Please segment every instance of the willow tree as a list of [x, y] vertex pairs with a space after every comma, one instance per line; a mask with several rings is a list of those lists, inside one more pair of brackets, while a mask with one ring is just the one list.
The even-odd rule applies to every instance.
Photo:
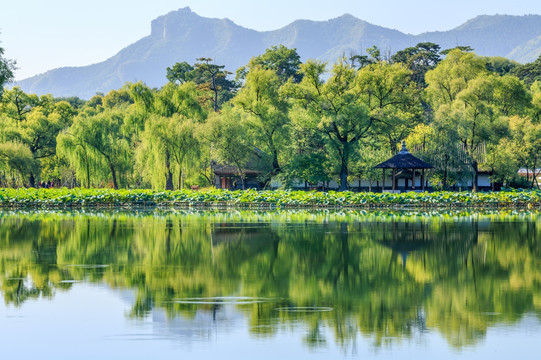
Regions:
[[449, 52], [444, 60], [439, 63], [434, 69], [430, 70], [426, 73], [425, 80], [427, 84], [426, 93], [433, 110], [437, 110], [441, 105], [445, 104], [449, 105], [455, 100], [459, 93], [467, 87], [468, 82], [476, 78], [481, 75], [488, 75], [488, 71], [486, 68], [486, 61], [482, 58], [470, 52], [466, 52], [459, 49], [454, 49]]
[[203, 121], [206, 117], [206, 112], [198, 101], [198, 93], [195, 84], [192, 82], [188, 82], [180, 85], [176, 85], [172, 83], [168, 83], [158, 91], [153, 94], [153, 98], [152, 105], [148, 111], [154, 114], [166, 117], [170, 117], [176, 114], [180, 114], [187, 118], [192, 119], [197, 122]]
[[244, 86], [237, 94], [232, 102], [249, 114], [247, 124], [251, 127], [254, 138], [257, 140], [259, 146], [272, 157], [272, 175], [277, 175], [281, 170], [279, 162], [279, 151], [287, 142], [287, 126], [289, 122], [288, 113], [288, 103], [279, 92], [282, 83], [277, 73], [271, 70], [266, 70], [259, 66], [254, 66], [247, 74]]
[[127, 176], [131, 166], [132, 156], [132, 151], [129, 140], [123, 130], [126, 110], [116, 109], [89, 116], [80, 115], [76, 118], [71, 126], [59, 135], [58, 140], [61, 153], [73, 152], [77, 149], [75, 154], [67, 157], [68, 163], [74, 168], [79, 179], [85, 179], [89, 185], [91, 177], [95, 177], [103, 181], [109, 178], [115, 190], [119, 188], [119, 177]]
[[485, 158], [483, 147], [489, 147], [495, 149], [493, 145], [498, 143], [503, 137], [507, 137], [509, 133], [509, 122], [508, 115], [518, 115], [526, 113], [530, 104], [531, 98], [523, 84], [514, 77], [506, 76], [502, 77], [491, 75], [487, 76], [480, 76], [470, 81], [467, 87], [459, 93], [450, 107], [441, 106], [435, 117], [441, 121], [446, 121], [456, 127], [461, 144], [474, 175], [473, 188], [477, 189], [479, 165]]
[[[9, 142], [0, 143], [0, 170], [2, 170], [4, 174], [11, 174], [13, 181], [12, 185], [15, 186], [16, 184], [23, 185], [29, 180], [29, 175], [35, 173], [38, 166], [28, 146], [20, 142], [7, 141]], [[4, 181], [3, 187], [7, 185], [7, 177]], [[16, 180], [18, 177], [19, 181]]]
[[254, 152], [254, 148], [250, 141], [246, 125], [241, 112], [238, 109], [227, 107], [220, 113], [211, 114], [208, 119], [201, 134], [202, 138], [212, 145], [212, 154], [214, 159], [223, 164], [231, 165], [237, 168], [238, 174], [242, 181], [242, 186], [244, 190], [246, 186], [246, 171], [247, 163]]
[[[531, 97], [523, 83], [515, 77], [490, 74], [486, 69], [486, 60], [471, 53], [467, 53], [460, 50], [452, 50], [442, 62], [434, 69], [427, 73], [426, 78], [428, 86], [426, 90], [435, 114], [435, 123], [447, 124], [441, 127], [457, 132], [460, 147], [465, 155], [463, 161], [469, 165], [473, 174], [473, 189], [477, 190], [478, 184], [479, 164], [485, 160], [485, 148], [495, 149], [494, 145], [498, 143], [501, 138], [507, 135], [508, 129], [505, 118], [509, 116], [526, 114], [531, 104]], [[453, 138], [444, 134], [444, 138]]]
[[512, 116], [510, 120], [511, 149], [512, 149], [513, 156], [521, 167], [526, 167], [527, 178], [531, 179], [530, 186], [534, 187], [536, 184], [539, 188], [538, 178], [540, 174], [541, 154], [541, 123], [538, 121], [534, 121], [528, 117]]
[[150, 117], [147, 122], [141, 137], [141, 143], [137, 150], [136, 158], [138, 166], [144, 179], [151, 183], [154, 188], [164, 188], [167, 190], [174, 190], [173, 174], [177, 172], [178, 178], [178, 189], [182, 188], [183, 170], [193, 164], [198, 157], [200, 148], [199, 143], [195, 135], [196, 125], [194, 121], [183, 116], [176, 114], [169, 118], [155, 115]]
[[90, 147], [82, 138], [73, 136], [66, 130], [58, 135], [57, 140], [57, 154], [61, 157], [67, 160], [67, 161], [74, 171], [76, 177], [84, 187], [85, 183], [87, 188], [91, 188], [91, 175], [93, 175], [92, 169], [94, 161], [91, 157], [91, 151]]
[[297, 105], [305, 109], [317, 119], [315, 129], [323, 134], [328, 144], [334, 151], [338, 158], [340, 171], [340, 191], [347, 190], [350, 158], [359, 140], [365, 136], [373, 124], [373, 120], [369, 113], [369, 109], [363, 101], [363, 92], [358, 83], [358, 73], [354, 67], [343, 60], [335, 64], [327, 80], [323, 80], [326, 69], [326, 64], [315, 61], [309, 61], [301, 66], [302, 80], [299, 84], [288, 83], [284, 88], [285, 93], [294, 100]]
[[147, 181], [155, 188], [164, 188], [169, 191], [174, 189], [173, 174], [178, 173], [178, 188], [182, 188], [182, 180], [185, 169], [194, 166], [200, 152], [200, 145], [195, 135], [195, 130], [198, 124], [204, 120], [206, 113], [197, 100], [198, 95], [195, 85], [190, 82], [179, 85], [170, 82], [158, 91], [152, 91], [143, 84], [139, 83], [132, 86], [136, 107], [143, 111], [146, 115], [140, 140], [136, 148], [136, 155], [137, 165], [143, 177]]

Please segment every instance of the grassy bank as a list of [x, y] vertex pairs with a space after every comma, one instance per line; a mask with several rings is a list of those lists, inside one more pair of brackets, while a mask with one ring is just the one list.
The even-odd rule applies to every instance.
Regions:
[[221, 190], [195, 191], [190, 190], [168, 191], [140, 190], [82, 189], [8, 189], [0, 189], [0, 206], [4, 208], [73, 208], [100, 207], [164, 207], [187, 208], [192, 207], [215, 208], [365, 208], [409, 207], [422, 208], [465, 208], [469, 207], [486, 208], [510, 207], [515, 208], [541, 208], [541, 190], [507, 191], [482, 193], [462, 192], [404, 193], [398, 194], [384, 193], [321, 192], [287, 191], [256, 191], [252, 190], [236, 191]]

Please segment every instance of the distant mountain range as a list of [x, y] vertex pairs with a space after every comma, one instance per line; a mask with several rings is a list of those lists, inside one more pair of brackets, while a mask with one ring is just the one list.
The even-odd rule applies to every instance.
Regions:
[[471, 46], [479, 55], [508, 57], [522, 63], [535, 61], [541, 52], [541, 15], [511, 16], [507, 15], [479, 16], [452, 30], [441, 32], [430, 32], [414, 35], [374, 25], [347, 14], [327, 21], [298, 20], [278, 30], [261, 32], [242, 27], [227, 19], [218, 19], [201, 17], [186, 7], [159, 17], [152, 21], [151, 34], [128, 46], [112, 57], [100, 63], [81, 67], [65, 67], [56, 69], [19, 81], [17, 85], [27, 92], [41, 94], [50, 93], [56, 96], [78, 96], [87, 100], [97, 92], [105, 92], [122, 87], [127, 81], [135, 82], [141, 80], [151, 87], [159, 87], [166, 83], [166, 68], [178, 62], [186, 61], [192, 65], [198, 57], [212, 57], [216, 64], [226, 65], [226, 69], [233, 71], [247, 63], [251, 57], [261, 54], [270, 46], [282, 44], [291, 48], [296, 48], [303, 61], [311, 58], [332, 62], [342, 55], [362, 54], [373, 45], [392, 53], [420, 42], [433, 42], [440, 45], [442, 49], [454, 47], [458, 45]]

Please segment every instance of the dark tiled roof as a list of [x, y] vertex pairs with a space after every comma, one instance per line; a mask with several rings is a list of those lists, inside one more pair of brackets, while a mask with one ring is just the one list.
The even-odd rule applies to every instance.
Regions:
[[[238, 167], [230, 166], [222, 166], [224, 167], [215, 168], [214, 171], [215, 175], [228, 176], [240, 176], [239, 172], [237, 168]], [[246, 175], [257, 175], [261, 174], [261, 172], [256, 170], [248, 169], [244, 169], [245, 176]]]
[[403, 143], [402, 149], [397, 155], [374, 167], [376, 168], [387, 169], [385, 168], [398, 169], [428, 169], [433, 168], [433, 166], [414, 156], [406, 149], [405, 143]]

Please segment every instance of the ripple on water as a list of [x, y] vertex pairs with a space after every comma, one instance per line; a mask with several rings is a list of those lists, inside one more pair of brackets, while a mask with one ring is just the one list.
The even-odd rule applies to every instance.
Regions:
[[285, 312], [307, 313], [326, 312], [335, 311], [332, 307], [278, 307], [280, 308], [275, 308], [276, 311]]
[[176, 299], [166, 302], [169, 303], [183, 304], [210, 305], [242, 305], [260, 303], [264, 303], [275, 302], [283, 299], [275, 298], [249, 297], [236, 296], [234, 297], [205, 297], [183, 298]]

